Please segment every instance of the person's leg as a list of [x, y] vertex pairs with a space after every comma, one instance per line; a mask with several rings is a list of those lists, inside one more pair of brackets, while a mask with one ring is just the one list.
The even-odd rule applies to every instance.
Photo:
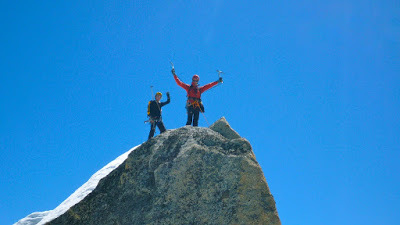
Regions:
[[160, 131], [160, 133], [162, 133], [166, 131], [166, 129], [162, 121], [159, 121], [157, 124], [158, 127]]
[[149, 139], [150, 139], [154, 136], [156, 125], [156, 124], [154, 121], [152, 124], [151, 122], [151, 127], [150, 132], [148, 138]]
[[190, 106], [189, 108], [188, 106], [187, 113], [188, 118], [187, 116], [187, 121], [186, 125], [191, 125], [192, 123], [193, 111]]
[[198, 126], [199, 114], [199, 110], [195, 110], [193, 114], [194, 114], [193, 122], [193, 126], [197, 126], [196, 127]]

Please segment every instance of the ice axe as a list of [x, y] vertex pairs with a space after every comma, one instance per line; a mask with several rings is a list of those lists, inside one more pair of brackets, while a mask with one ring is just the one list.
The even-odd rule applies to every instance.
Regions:
[[153, 99], [154, 95], [153, 90], [153, 86], [150, 86], [151, 92], [151, 99]]
[[172, 68], [171, 71], [173, 75], [176, 75], [173, 62], [171, 61], [170, 60], [171, 68]]
[[221, 78], [220, 74], [224, 74], [224, 72], [220, 70], [217, 70], [217, 71], [219, 78]]
[[224, 74], [224, 72], [220, 70], [217, 70], [217, 72], [220, 80], [221, 78], [222, 80], [221, 74]]

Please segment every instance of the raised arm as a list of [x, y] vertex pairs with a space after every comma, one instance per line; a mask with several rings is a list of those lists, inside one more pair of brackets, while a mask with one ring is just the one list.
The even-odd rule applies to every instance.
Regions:
[[199, 88], [201, 93], [202, 93], [218, 84], [218, 83], [222, 83], [222, 78], [219, 79], [219, 80], [212, 82], [203, 86]]
[[166, 93], [167, 97], [167, 101], [160, 103], [160, 107], [164, 107], [162, 106], [166, 105], [170, 103], [170, 96], [169, 92]]
[[175, 80], [176, 83], [181, 87], [187, 91], [189, 90], [190, 85], [183, 83], [178, 77], [175, 73], [175, 71], [173, 68], [172, 71], [171, 71]]

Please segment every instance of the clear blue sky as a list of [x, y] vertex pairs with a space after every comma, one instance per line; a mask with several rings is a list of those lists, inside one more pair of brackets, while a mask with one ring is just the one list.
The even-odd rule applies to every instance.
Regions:
[[[235, 130], [250, 141], [275, 199], [280, 217], [284, 225], [357, 224], [399, 224], [400, 191], [400, 2], [395, 0], [373, 1], [349, 0], [263, 1], [5, 1], [0, 6], [0, 86], [0, 224], [11, 224], [33, 212], [53, 209], [90, 178], [92, 174], [124, 152], [146, 140], [150, 128], [145, 123], [147, 102], [151, 99], [150, 86], [154, 86], [156, 91], [171, 92], [172, 102], [163, 108], [164, 122], [169, 130], [185, 125], [185, 91], [176, 85], [170, 73], [170, 60], [174, 61], [176, 72], [184, 82], [189, 82], [193, 74], [199, 74], [201, 85], [218, 79], [216, 69], [225, 71], [223, 84], [203, 94], [207, 120], [210, 124], [224, 115]], [[200, 126], [207, 126], [206, 120], [201, 115]]]

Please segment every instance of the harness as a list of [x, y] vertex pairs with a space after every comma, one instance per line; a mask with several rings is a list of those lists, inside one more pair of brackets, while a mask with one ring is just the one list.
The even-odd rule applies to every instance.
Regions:
[[193, 109], [197, 109], [197, 108], [202, 112], [204, 112], [204, 107], [202, 103], [201, 99], [192, 97], [188, 97], [187, 104], [186, 103], [186, 108], [192, 107]]
[[[208, 125], [209, 125], [209, 124], [206, 117], [205, 118], [204, 111], [204, 107], [202, 103], [200, 98], [190, 97], [188, 97], [186, 108], [189, 109], [189, 107], [193, 107], [193, 109], [197, 109], [198, 108], [201, 113], [202, 113]], [[189, 101], [192, 100], [192, 102]]]
[[191, 103], [189, 103], [189, 105], [194, 107], [195, 108], [199, 108], [201, 111], [201, 106], [200, 105], [201, 101], [199, 104], [199, 101], [195, 101]]

